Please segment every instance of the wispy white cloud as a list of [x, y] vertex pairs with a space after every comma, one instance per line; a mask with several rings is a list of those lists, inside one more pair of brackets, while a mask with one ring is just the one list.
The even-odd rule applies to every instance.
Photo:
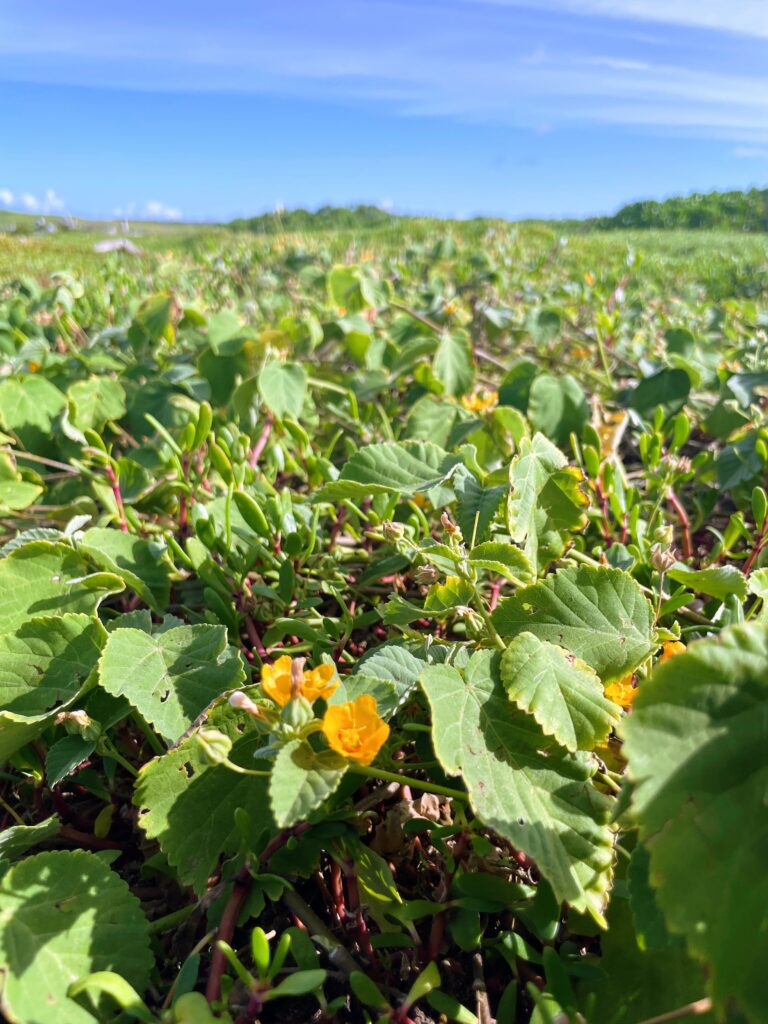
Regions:
[[179, 220], [182, 215], [180, 209], [157, 200], [150, 200], [145, 205], [144, 211], [146, 216], [152, 219], [171, 220]]
[[33, 213], [39, 211], [40, 207], [40, 202], [36, 196], [28, 192], [23, 192], [20, 196], [20, 202], [24, 208]]
[[54, 189], [50, 188], [46, 190], [41, 206], [44, 212], [49, 213], [57, 213], [63, 211], [65, 207], [65, 201], [58, 195]]
[[[581, 16], [677, 25], [700, 29], [721, 31], [758, 37], [768, 37], [768, 4], [763, 0], [731, 0], [727, 3], [722, 0], [535, 0], [535, 7], [565, 12]], [[512, 7], [534, 7], [533, 0], [467, 0], [471, 3]]]
[[0, 188], [0, 205], [8, 207], [12, 207], [14, 200], [14, 194], [8, 188]]
[[732, 155], [741, 159], [749, 159], [768, 160], [768, 147], [744, 146], [739, 146], [732, 149]]

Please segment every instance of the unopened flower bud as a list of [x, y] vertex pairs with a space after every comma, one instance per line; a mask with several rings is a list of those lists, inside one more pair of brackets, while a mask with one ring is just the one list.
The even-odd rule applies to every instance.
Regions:
[[197, 735], [197, 741], [206, 760], [212, 765], [221, 764], [227, 760], [232, 748], [232, 742], [228, 736], [216, 729], [200, 729]]
[[100, 726], [89, 717], [85, 710], [81, 709], [77, 709], [70, 711], [64, 711], [59, 713], [55, 719], [55, 724], [64, 726], [68, 734], [73, 735], [79, 735], [86, 739], [96, 739], [100, 732]]
[[675, 565], [677, 560], [671, 549], [662, 547], [662, 545], [657, 543], [651, 549], [651, 563], [659, 572], [666, 572]]
[[459, 528], [450, 517], [447, 512], [443, 512], [441, 516], [441, 523], [448, 534], [452, 536], [458, 535], [460, 532]]
[[417, 584], [429, 586], [437, 582], [440, 578], [440, 572], [433, 564], [428, 564], [417, 568], [414, 572], [414, 579]]
[[382, 533], [385, 539], [390, 542], [395, 542], [403, 538], [405, 531], [405, 525], [401, 523], [397, 523], [386, 519], [381, 526]]
[[235, 691], [228, 699], [228, 703], [235, 709], [244, 711], [256, 717], [261, 716], [261, 710], [257, 704], [242, 691]]

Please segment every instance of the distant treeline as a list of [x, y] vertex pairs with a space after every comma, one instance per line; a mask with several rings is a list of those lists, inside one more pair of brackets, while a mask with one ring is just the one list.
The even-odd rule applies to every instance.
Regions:
[[352, 207], [342, 207], [324, 206], [315, 211], [299, 209], [272, 212], [245, 219], [241, 218], [231, 222], [229, 226], [235, 230], [264, 233], [295, 232], [322, 230], [351, 230], [376, 227], [390, 223], [396, 216], [378, 207], [371, 205], [360, 205]]
[[746, 191], [713, 192], [704, 194], [696, 193], [689, 196], [671, 198], [660, 202], [651, 200], [638, 202], [624, 206], [613, 216], [593, 218], [585, 224], [590, 228], [603, 229], [705, 229], [756, 232], [768, 232], [768, 190], [751, 189]]

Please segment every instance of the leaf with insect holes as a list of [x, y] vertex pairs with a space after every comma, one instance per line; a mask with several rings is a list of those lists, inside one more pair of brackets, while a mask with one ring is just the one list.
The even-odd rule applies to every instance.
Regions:
[[612, 875], [613, 843], [608, 818], [610, 803], [590, 782], [596, 766], [584, 753], [570, 754], [546, 737], [532, 716], [512, 707], [499, 677], [499, 653], [481, 650], [473, 655], [463, 672], [451, 665], [427, 666], [419, 679], [431, 707], [435, 753], [447, 774], [463, 777], [474, 811], [483, 822], [533, 858], [561, 901], [601, 918], [606, 903]]
[[741, 1009], [751, 1021], [761, 1019], [768, 1001], [768, 976], [763, 966], [768, 952], [768, 874], [765, 870], [768, 830], [765, 802], [768, 780], [768, 626], [762, 623], [726, 628], [714, 638], [695, 642], [686, 652], [660, 665], [642, 688], [622, 728], [633, 788], [632, 805], [642, 838], [650, 853], [650, 880], [670, 931], [685, 935], [690, 952], [708, 964], [710, 993], [723, 1014], [729, 1005]]
[[139, 629], [119, 629], [109, 635], [99, 667], [99, 680], [104, 689], [115, 696], [125, 696], [146, 720], [169, 742], [175, 742], [216, 697], [236, 687], [246, 677], [239, 653], [228, 644], [226, 627], [218, 625], [200, 624], [173, 628], [158, 634], [150, 635]]
[[83, 558], [66, 544], [40, 540], [31, 542], [12, 551], [7, 557], [0, 560], [0, 634], [11, 632], [31, 617], [76, 612], [91, 614], [107, 595], [120, 592], [124, 587], [123, 581], [111, 573], [92, 573]]
[[0, 947], [5, 968], [0, 1003], [7, 1019], [28, 1024], [94, 1024], [95, 1017], [66, 995], [70, 985], [92, 971], [114, 970], [140, 991], [147, 985], [153, 960], [150, 950], [149, 923], [127, 885], [97, 854], [77, 850], [38, 853], [19, 862], [5, 874], [0, 895]]
[[526, 632], [565, 649], [594, 669], [604, 683], [627, 675], [652, 653], [655, 643], [652, 608], [637, 582], [625, 572], [611, 567], [567, 566], [534, 585], [519, 590], [511, 597], [500, 603], [493, 615], [494, 624], [502, 636], [511, 638]]
[[508, 696], [521, 709], [532, 714], [545, 733], [552, 736], [569, 751], [592, 750], [597, 743], [604, 741], [618, 722], [621, 714], [618, 706], [604, 696], [604, 689], [597, 674], [587, 665], [561, 648], [524, 631], [512, 640], [501, 659], [500, 675]]
[[[206, 758], [195, 734], [185, 739], [174, 749], [142, 766], [136, 784], [133, 802], [138, 809], [138, 823], [149, 839], [157, 840], [168, 861], [177, 871], [182, 883], [193, 887], [198, 894], [204, 893], [221, 857], [235, 853], [241, 847], [242, 837], [236, 823], [236, 812], [243, 811], [252, 823], [254, 841], [261, 830], [275, 828], [269, 806], [267, 778], [239, 775], [223, 765], [212, 765]], [[216, 729], [228, 736], [233, 745], [229, 757], [233, 762], [249, 769], [268, 770], [272, 763], [255, 760], [254, 754], [265, 742], [265, 734], [254, 728], [252, 719], [247, 713], [234, 710], [226, 702], [215, 705], [205, 723], [206, 728]], [[252, 697], [259, 696], [256, 688], [244, 690]]]

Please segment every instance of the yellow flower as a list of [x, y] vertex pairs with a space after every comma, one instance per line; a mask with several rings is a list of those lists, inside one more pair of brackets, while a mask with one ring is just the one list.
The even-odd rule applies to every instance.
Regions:
[[335, 670], [334, 666], [325, 663], [312, 670], [303, 672], [303, 679], [301, 687], [302, 695], [311, 703], [321, 697], [327, 700], [338, 687], [338, 681], [334, 680]]
[[627, 710], [630, 708], [638, 692], [637, 688], [633, 687], [633, 674], [631, 673], [621, 679], [610, 684], [605, 689], [605, 696], [610, 700]]
[[584, 275], [584, 280], [587, 285], [591, 286], [595, 284], [596, 279], [594, 274], [590, 272], [586, 272]]
[[34, 361], [28, 361], [28, 371], [31, 373], [35, 373], [41, 369], [41, 363]]
[[659, 660], [661, 663], [665, 662], [686, 651], [686, 645], [680, 641], [668, 641], [663, 644], [663, 652]]
[[[261, 684], [263, 692], [281, 707], [286, 706], [291, 699], [292, 669], [292, 659], [284, 654], [272, 665], [262, 665]], [[337, 688], [338, 682], [333, 679], [335, 672], [333, 666], [324, 664], [312, 670], [303, 671], [300, 688], [301, 694], [311, 703], [321, 696], [327, 700]]]
[[484, 412], [492, 410], [498, 404], [498, 393], [494, 391], [476, 392], [470, 396], [463, 396], [461, 401], [463, 406], [467, 411], [474, 412]]
[[363, 695], [352, 701], [328, 708], [323, 719], [322, 731], [330, 747], [345, 758], [367, 766], [372, 762], [387, 739], [390, 731], [389, 727], [377, 713], [375, 699], [370, 695]]

